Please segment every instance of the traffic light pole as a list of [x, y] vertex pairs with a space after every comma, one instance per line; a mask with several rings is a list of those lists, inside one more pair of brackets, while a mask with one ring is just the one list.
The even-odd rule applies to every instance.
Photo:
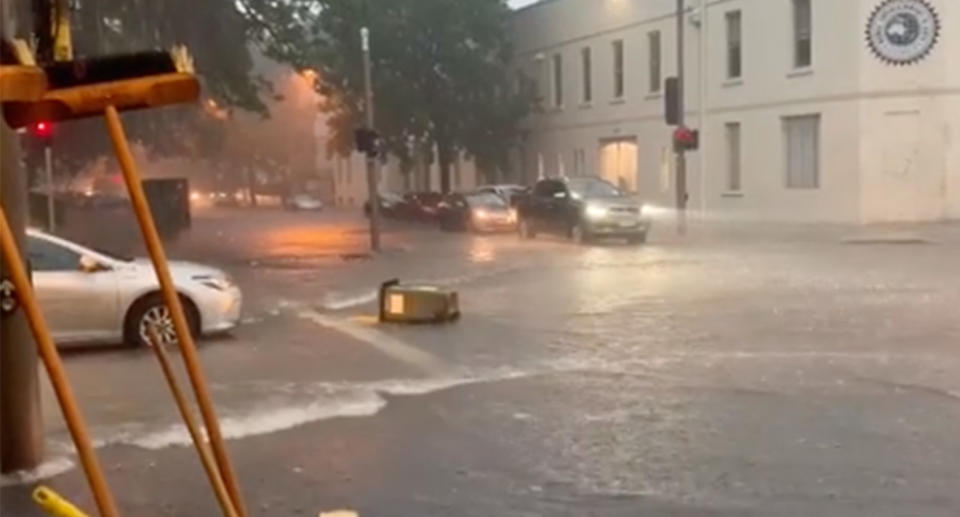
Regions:
[[[22, 310], [16, 308], [10, 295], [12, 283], [4, 282], [0, 291], [3, 296], [3, 309], [0, 313], [0, 471], [7, 473], [36, 467], [42, 462], [44, 450], [43, 429], [37, 352]], [[25, 177], [20, 167], [18, 137], [0, 120], [0, 201], [7, 216], [13, 239], [21, 250], [25, 249], [26, 195]], [[32, 28], [24, 25], [30, 21], [27, 3], [0, 0], [0, 26], [6, 36], [22, 35]], [[0, 256], [0, 277], [7, 279], [7, 268]]]
[[[366, 175], [368, 188], [369, 212], [369, 226], [372, 252], [379, 252], [381, 248], [380, 243], [380, 206], [376, 157], [375, 152], [368, 152], [366, 160]], [[361, 32], [365, 87], [365, 107], [366, 125], [368, 130], [374, 130], [375, 119], [370, 50], [369, 31], [368, 27], [362, 27]]]
[[[12, 302], [11, 283], [4, 282], [4, 306], [0, 318], [0, 412], [0, 470], [5, 473], [34, 468], [42, 461], [44, 449], [37, 352], [22, 309], [15, 305], [5, 305]], [[19, 150], [15, 133], [0, 121], [0, 197], [11, 228], [12, 237], [20, 250], [25, 249], [26, 199], [26, 189], [19, 161]], [[7, 268], [0, 256], [0, 276], [7, 279]]]
[[[677, 102], [678, 110], [678, 128], [685, 128], [685, 33], [685, 0], [677, 0], [677, 12], [676, 16], [677, 26], [677, 60], [678, 98]], [[688, 199], [687, 186], [687, 173], [686, 150], [678, 146], [676, 152], [676, 191], [677, 225], [678, 234], [685, 235], [687, 231], [687, 203]]]

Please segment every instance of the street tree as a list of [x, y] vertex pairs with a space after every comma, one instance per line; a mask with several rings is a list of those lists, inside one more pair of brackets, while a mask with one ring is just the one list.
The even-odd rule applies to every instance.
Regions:
[[254, 26], [254, 37], [270, 56], [298, 67], [317, 69], [331, 128], [331, 150], [344, 154], [350, 150], [349, 134], [360, 124], [364, 110], [362, 57], [359, 36], [361, 26], [370, 28], [377, 125], [389, 152], [400, 159], [401, 166], [412, 167], [412, 155], [428, 141], [435, 150], [443, 192], [449, 191], [452, 164], [460, 152], [474, 155], [480, 164], [502, 167], [517, 124], [535, 106], [533, 92], [511, 81], [511, 47], [505, 31], [510, 11], [505, 0], [239, 0], [241, 11]]
[[[71, 24], [75, 57], [97, 56], [133, 52], [148, 49], [167, 49], [177, 45], [186, 45], [194, 58], [205, 96], [225, 110], [240, 109], [267, 116], [267, 110], [259, 95], [267, 86], [265, 80], [253, 74], [253, 61], [248, 37], [249, 23], [239, 12], [233, 0], [206, 0], [199, 2], [188, 0], [81, 0], [72, 3]], [[190, 105], [125, 114], [125, 124], [131, 140], [146, 142], [153, 152], [196, 157], [216, 156], [222, 148], [224, 124], [209, 115], [202, 105]], [[75, 172], [85, 164], [109, 151], [110, 145], [100, 119], [89, 119], [62, 124], [56, 128], [55, 143], [57, 159], [67, 166], [62, 169]]]

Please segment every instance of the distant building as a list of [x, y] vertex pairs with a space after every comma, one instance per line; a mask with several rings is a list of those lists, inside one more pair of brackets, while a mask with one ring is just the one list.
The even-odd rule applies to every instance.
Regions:
[[[688, 126], [701, 129], [701, 150], [689, 155], [690, 208], [711, 216], [768, 220], [866, 222], [936, 220], [960, 217], [960, 1], [946, 0], [686, 0], [686, 97]], [[528, 119], [523, 149], [515, 158], [528, 181], [542, 174], [599, 174], [659, 204], [670, 206], [675, 198], [670, 129], [664, 122], [663, 81], [676, 73], [677, 31], [674, 0], [545, 0], [514, 13], [512, 29], [522, 70], [538, 83], [544, 111]]]
[[[365, 155], [354, 153], [349, 157], [332, 157], [335, 204], [343, 206], [361, 206], [368, 198]], [[439, 166], [435, 163], [429, 166], [419, 162], [407, 175], [402, 173], [397, 160], [390, 156], [380, 167], [380, 191], [400, 193], [411, 191], [440, 191]], [[481, 181], [473, 161], [462, 155], [452, 166], [451, 175], [451, 187], [453, 191], [469, 190], [477, 186]]]

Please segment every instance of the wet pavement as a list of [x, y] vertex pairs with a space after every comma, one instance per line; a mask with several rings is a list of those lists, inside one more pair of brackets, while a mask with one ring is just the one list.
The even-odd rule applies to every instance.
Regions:
[[[682, 240], [661, 223], [646, 247], [608, 244], [581, 248], [559, 240], [518, 241], [513, 235], [462, 235], [392, 224], [383, 257], [365, 258], [362, 222], [350, 213], [296, 214], [263, 210], [201, 214], [193, 230], [170, 245], [171, 256], [220, 265], [231, 272], [246, 292], [245, 324], [231, 336], [202, 342], [201, 353], [252, 516], [315, 515], [319, 510], [347, 506], [367, 515], [533, 516], [558, 515], [956, 516], [960, 511], [960, 317], [960, 229], [949, 225], [858, 228], [698, 225]], [[150, 351], [99, 347], [69, 352], [65, 361], [125, 515], [216, 515], [215, 505]], [[453, 326], [374, 326], [376, 284], [393, 277], [434, 283], [459, 290], [465, 317]], [[49, 392], [44, 395], [51, 461], [48, 483], [87, 509], [94, 509], [80, 473], [72, 464], [64, 428]], [[7, 480], [1, 494], [4, 515], [40, 515], [24, 500], [30, 485]]]

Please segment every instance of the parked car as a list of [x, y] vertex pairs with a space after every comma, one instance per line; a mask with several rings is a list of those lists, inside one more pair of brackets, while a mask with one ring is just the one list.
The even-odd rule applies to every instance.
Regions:
[[[148, 327], [155, 324], [164, 343], [176, 343], [171, 315], [162, 300], [154, 271], [149, 260], [125, 258], [102, 252], [35, 230], [27, 230], [27, 248], [36, 292], [54, 338], [59, 345], [87, 342], [124, 342], [135, 346], [148, 344]], [[184, 262], [170, 262], [170, 269], [184, 306], [188, 322], [195, 336], [222, 333], [235, 328], [239, 322], [242, 299], [241, 291], [224, 271], [207, 266]]]
[[487, 185], [476, 188], [475, 191], [481, 193], [490, 193], [495, 194], [503, 198], [509, 205], [515, 196], [525, 194], [528, 189], [522, 185], [508, 184], [498, 184], [494, 185]]
[[515, 221], [512, 217], [506, 201], [498, 195], [489, 192], [454, 193], [446, 197], [440, 204], [439, 220], [441, 229], [452, 231], [470, 231], [479, 232], [510, 231], [515, 228]]
[[437, 192], [409, 192], [403, 196], [404, 202], [402, 206], [402, 217], [411, 220], [427, 222], [436, 220], [439, 213], [439, 205], [444, 199], [444, 195]]
[[234, 207], [239, 205], [245, 198], [243, 192], [239, 191], [215, 190], [208, 194], [210, 201], [214, 206], [221, 207]]
[[518, 198], [518, 230], [521, 238], [532, 239], [539, 233], [550, 233], [568, 237], [579, 243], [586, 243], [597, 238], [622, 238], [633, 244], [645, 243], [650, 225], [649, 221], [643, 217], [641, 204], [636, 200], [625, 195], [620, 189], [598, 177], [580, 177], [565, 179], [545, 179], [537, 183], [530, 194]]
[[297, 194], [284, 198], [283, 203], [285, 209], [295, 211], [321, 211], [324, 207], [324, 203], [318, 198], [311, 194]]
[[[391, 192], [383, 192], [379, 194], [379, 204], [381, 216], [389, 218], [397, 218], [401, 217], [402, 209], [405, 203], [403, 197], [399, 194]], [[370, 217], [370, 202], [366, 201], [363, 208], [365, 216]]]

